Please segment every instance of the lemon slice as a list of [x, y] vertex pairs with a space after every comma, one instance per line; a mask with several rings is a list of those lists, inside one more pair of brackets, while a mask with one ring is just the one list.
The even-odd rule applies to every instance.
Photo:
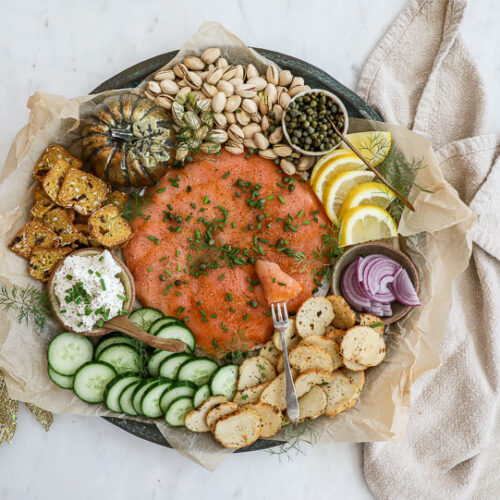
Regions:
[[351, 149], [341, 149], [339, 148], [321, 157], [315, 165], [311, 173], [310, 182], [312, 184], [318, 171], [320, 170], [322, 166], [330, 162], [336, 158], [346, 154], [352, 154]]
[[348, 153], [338, 157], [329, 162], [324, 164], [318, 172], [312, 184], [312, 188], [320, 200], [324, 202], [324, 197], [325, 191], [330, 181], [339, 174], [343, 172], [367, 170], [365, 164], [357, 156], [352, 153]]
[[335, 223], [338, 219], [338, 214], [343, 203], [350, 190], [360, 184], [372, 181], [375, 176], [373, 172], [360, 170], [350, 170], [350, 171], [339, 173], [329, 181], [324, 192], [323, 203], [325, 210], [329, 218]]
[[378, 240], [397, 236], [397, 228], [395, 222], [391, 216], [386, 210], [374, 205], [365, 205], [353, 208], [346, 213], [342, 221], [339, 236], [339, 246], [346, 246], [373, 240]]
[[351, 190], [346, 197], [341, 207], [339, 214], [339, 218], [342, 218], [347, 211], [353, 208], [363, 205], [375, 205], [385, 209], [395, 198], [394, 192], [384, 185], [378, 182], [369, 182], [358, 185]]
[[[392, 139], [391, 132], [385, 131], [367, 131], [348, 134], [347, 138], [358, 151], [374, 166], [376, 166], [383, 162], [387, 156], [391, 147]], [[344, 144], [343, 147], [347, 147]]]

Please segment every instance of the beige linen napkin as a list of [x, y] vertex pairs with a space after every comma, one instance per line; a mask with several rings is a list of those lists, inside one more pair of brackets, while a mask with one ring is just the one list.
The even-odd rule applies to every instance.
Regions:
[[380, 111], [385, 121], [403, 125], [427, 137], [432, 143], [444, 175], [478, 217], [472, 231], [474, 246], [469, 268], [454, 283], [452, 309], [441, 346], [441, 366], [421, 377], [412, 389], [412, 411], [406, 439], [400, 443], [385, 442], [364, 445], [364, 467], [366, 480], [377, 499], [411, 499], [500, 498], [500, 393], [500, 159], [500, 134], [484, 134], [486, 109], [484, 90], [479, 74], [458, 33], [465, 7], [465, 0], [412, 0], [376, 48], [363, 69], [358, 88], [359, 94]]

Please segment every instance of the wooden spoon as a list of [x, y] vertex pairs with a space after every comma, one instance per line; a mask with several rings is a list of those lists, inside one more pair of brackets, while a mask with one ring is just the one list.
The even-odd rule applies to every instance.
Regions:
[[[174, 352], [183, 352], [188, 347], [185, 343], [179, 340], [160, 338], [150, 334], [140, 328], [132, 322], [125, 315], [115, 317], [104, 323], [102, 327], [98, 327], [88, 332], [73, 332], [85, 336], [100, 336], [105, 335], [113, 331], [118, 331], [126, 335], [134, 338], [154, 348]], [[135, 300], [135, 289], [133, 277], [128, 268], [122, 261], [113, 255], [113, 258], [122, 269], [119, 277], [124, 287], [127, 299], [124, 303], [124, 308], [131, 311]], [[60, 304], [54, 290], [55, 286], [54, 276], [63, 264], [64, 259], [56, 265], [47, 284], [47, 289], [50, 305], [55, 317], [58, 321], [66, 330], [71, 330], [64, 324], [60, 310]], [[86, 256], [96, 255], [102, 253], [103, 249], [97, 248], [84, 248], [68, 254], [65, 258], [73, 255]]]

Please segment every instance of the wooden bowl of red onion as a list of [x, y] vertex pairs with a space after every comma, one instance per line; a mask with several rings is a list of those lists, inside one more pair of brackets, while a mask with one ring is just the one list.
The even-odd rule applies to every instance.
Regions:
[[332, 279], [332, 288], [334, 293], [343, 297], [355, 311], [370, 313], [380, 318], [385, 325], [391, 324], [403, 318], [415, 307], [421, 305], [418, 296], [420, 288], [420, 281], [416, 267], [407, 255], [395, 248], [384, 243], [372, 242], [356, 245], [348, 248], [335, 264]]

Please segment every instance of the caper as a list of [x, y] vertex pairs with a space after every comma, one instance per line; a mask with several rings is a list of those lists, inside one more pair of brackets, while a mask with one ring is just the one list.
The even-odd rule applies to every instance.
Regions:
[[200, 270], [205, 270], [207, 269], [207, 265], [205, 263], [201, 263], [199, 267]]
[[175, 285], [176, 286], [181, 286], [182, 282], [181, 284], [181, 280], [177, 279], [177, 281], [176, 279], [174, 283]]

